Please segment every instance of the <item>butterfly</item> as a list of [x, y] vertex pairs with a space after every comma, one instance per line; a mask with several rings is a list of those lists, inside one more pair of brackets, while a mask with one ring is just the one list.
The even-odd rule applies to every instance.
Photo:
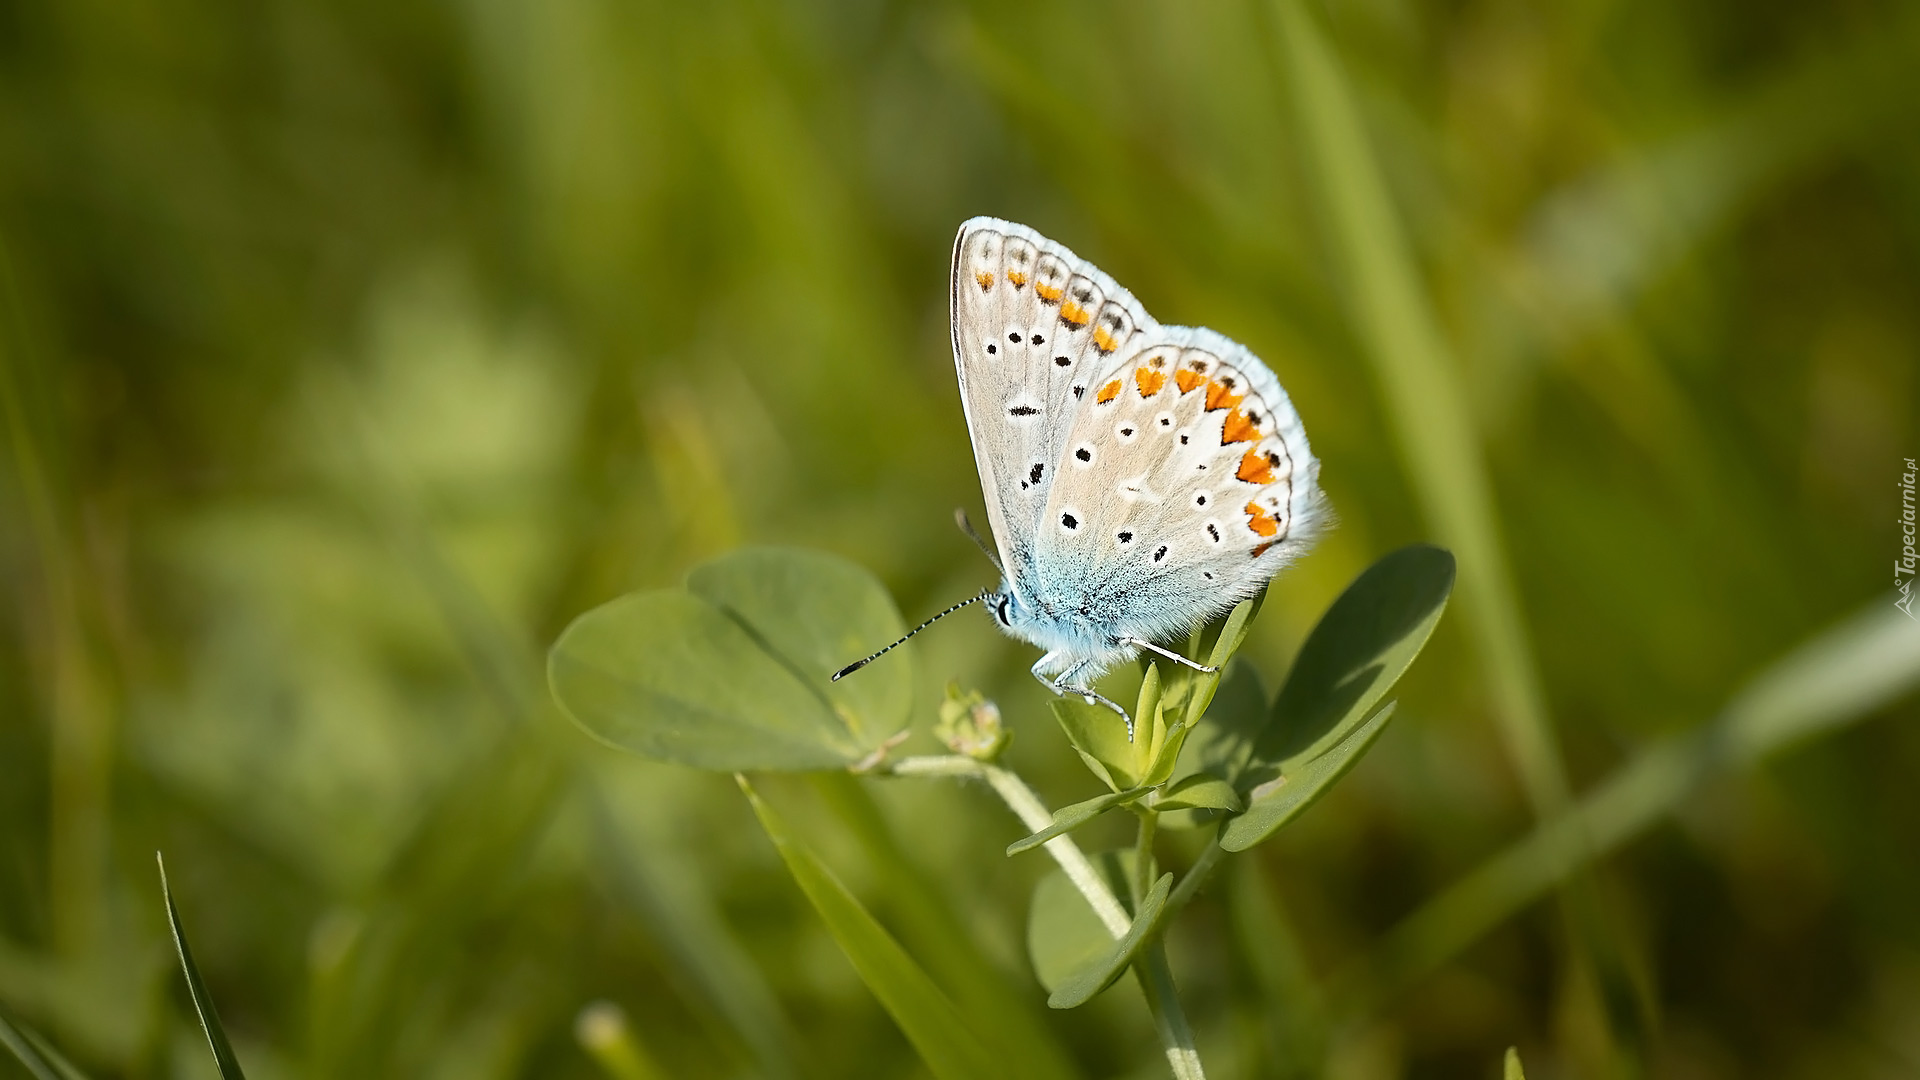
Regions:
[[[1113, 279], [1063, 246], [1020, 224], [981, 216], [963, 222], [954, 245], [950, 291], [952, 341], [959, 386], [1003, 580], [999, 587], [947, 610], [920, 628], [969, 603], [985, 601], [1003, 632], [1044, 650], [1031, 673], [1053, 693], [1105, 705], [1132, 722], [1125, 709], [1095, 692], [1093, 682], [1104, 672], [1145, 652], [1200, 668], [1157, 642], [1179, 638], [1260, 591], [1275, 574], [1303, 554], [1330, 518], [1306, 432], [1274, 373], [1244, 347], [1210, 329], [1160, 325]], [[887, 651], [836, 673], [838, 679]]]

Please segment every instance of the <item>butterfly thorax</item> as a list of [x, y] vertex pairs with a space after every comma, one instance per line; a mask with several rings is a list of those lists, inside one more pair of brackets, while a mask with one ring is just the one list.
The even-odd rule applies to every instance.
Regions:
[[1003, 581], [999, 589], [988, 597], [988, 604], [997, 624], [1006, 634], [1038, 646], [1054, 657], [1056, 673], [1081, 664], [1090, 665], [1085, 675], [1093, 676], [1137, 654], [1136, 648], [1118, 643], [1110, 614], [1100, 609], [1104, 607], [1085, 595], [1065, 596], [1031, 595], [1014, 588], [1011, 582]]

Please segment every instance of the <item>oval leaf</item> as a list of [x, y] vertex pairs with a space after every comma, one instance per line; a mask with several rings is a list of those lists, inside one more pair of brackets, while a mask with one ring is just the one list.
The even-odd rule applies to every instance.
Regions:
[[1116, 792], [1137, 786], [1138, 777], [1134, 770], [1135, 746], [1128, 741], [1124, 721], [1110, 709], [1097, 705], [1089, 705], [1077, 698], [1056, 698], [1052, 703], [1053, 712], [1072, 745], [1092, 772]]
[[1202, 773], [1197, 773], [1185, 777], [1171, 785], [1153, 803], [1153, 808], [1162, 811], [1201, 809], [1225, 811], [1236, 814], [1247, 805], [1231, 783], [1222, 778]]
[[839, 769], [862, 759], [906, 720], [912, 672], [907, 659], [855, 676], [871, 680], [863, 686], [830, 683], [833, 658], [897, 636], [902, 624], [877, 581], [853, 564], [822, 554], [774, 549], [735, 553], [695, 570], [688, 590], [659, 590], [630, 594], [581, 615], [561, 636], [549, 654], [549, 683], [563, 710], [597, 739], [644, 756], [718, 771]]
[[1287, 822], [1303, 811], [1359, 760], [1384, 728], [1396, 705], [1390, 701], [1358, 728], [1353, 729], [1339, 744], [1306, 764], [1256, 788], [1247, 811], [1226, 821], [1218, 837], [1219, 847], [1231, 852], [1244, 850], [1265, 839]]
[[688, 577], [687, 591], [715, 605], [749, 628], [768, 650], [808, 684], [823, 690], [858, 744], [872, 745], [901, 728], [910, 711], [914, 677], [912, 654], [900, 650], [836, 683], [829, 676], [847, 664], [898, 639], [905, 629], [897, 609], [881, 584], [860, 565], [825, 553], [793, 549], [751, 548], [729, 553], [696, 568]]
[[1311, 632], [1274, 704], [1267, 727], [1254, 742], [1247, 766], [1237, 781], [1243, 793], [1298, 769], [1336, 744], [1375, 709], [1423, 647], [1444, 610], [1454, 579], [1454, 558], [1442, 548], [1416, 544], [1388, 554], [1360, 575], [1340, 596]]

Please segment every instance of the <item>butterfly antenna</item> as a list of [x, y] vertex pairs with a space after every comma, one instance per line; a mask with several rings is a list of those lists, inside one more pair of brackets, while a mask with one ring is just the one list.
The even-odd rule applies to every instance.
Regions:
[[928, 619], [893, 643], [870, 655], [841, 669], [832, 675], [831, 679], [836, 682], [848, 675], [853, 673], [904, 643], [913, 636], [939, 620], [969, 605], [981, 601], [991, 594], [984, 590], [980, 594], [962, 601]]
[[1005, 576], [1005, 569], [996, 553], [974, 528], [968, 518], [964, 509], [956, 507], [955, 520], [958, 527], [982, 552], [995, 567]]

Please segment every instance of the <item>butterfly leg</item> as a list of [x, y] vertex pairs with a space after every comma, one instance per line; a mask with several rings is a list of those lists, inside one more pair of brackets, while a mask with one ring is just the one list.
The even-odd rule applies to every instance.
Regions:
[[1203, 673], [1215, 673], [1219, 668], [1198, 663], [1186, 657], [1141, 639], [1125, 637], [1115, 639], [1118, 644], [1138, 647]]
[[1077, 696], [1090, 705], [1096, 704], [1103, 705], [1119, 714], [1126, 723], [1129, 742], [1133, 739], [1134, 721], [1130, 714], [1121, 706], [1089, 688], [1071, 685], [1070, 680], [1093, 665], [1085, 661], [1072, 665], [1058, 676], [1049, 676], [1041, 670], [1053, 663], [1054, 655], [1050, 652], [1040, 658], [1030, 670], [1034, 677], [1055, 694], [1062, 697]]

